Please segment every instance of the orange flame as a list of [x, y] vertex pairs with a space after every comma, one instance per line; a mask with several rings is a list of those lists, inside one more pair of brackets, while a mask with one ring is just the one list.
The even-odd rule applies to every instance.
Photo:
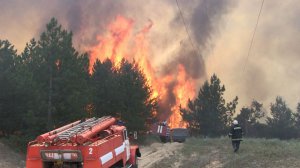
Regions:
[[169, 125], [174, 128], [175, 127], [185, 127], [188, 125], [183, 122], [180, 114], [179, 107], [181, 104], [181, 107], [186, 107], [186, 104], [189, 98], [193, 98], [195, 93], [195, 81], [187, 76], [186, 71], [183, 65], [178, 65], [176, 74], [161, 76], [158, 77], [156, 72], [153, 67], [149, 59], [151, 56], [149, 50], [149, 44], [147, 39], [147, 35], [153, 25], [152, 21], [150, 19], [148, 25], [135, 34], [133, 31], [134, 21], [121, 16], [117, 16], [115, 20], [108, 27], [108, 32], [103, 36], [98, 36], [97, 39], [99, 43], [95, 46], [90, 49], [90, 68], [89, 70], [92, 74], [92, 68], [96, 60], [99, 59], [101, 62], [107, 58], [111, 59], [115, 67], [119, 65], [121, 60], [124, 58], [130, 61], [135, 60], [143, 70], [149, 85], [152, 87], [153, 91], [151, 98], [157, 98], [162, 101], [166, 100], [168, 95], [167, 91], [167, 87], [172, 83], [176, 83], [176, 85], [172, 91], [175, 96], [176, 102], [170, 108], [171, 114], [169, 117]]
[[173, 106], [171, 110], [172, 110], [173, 113], [172, 114], [170, 117], [170, 127], [174, 128], [175, 127], [186, 127], [187, 125], [187, 123], [183, 122], [180, 113], [179, 105], [180, 106], [183, 108], [186, 108], [186, 104], [187, 104], [189, 98], [193, 98], [195, 95], [195, 81], [191, 79], [190, 80], [186, 80], [188, 79], [185, 68], [180, 63], [178, 66], [178, 70], [177, 79], [176, 79], [178, 83], [177, 84], [173, 90], [174, 95], [176, 95], [176, 106]]
[[121, 62], [122, 58], [126, 58], [127, 60], [129, 40], [131, 34], [133, 23], [133, 21], [120, 16], [118, 16], [115, 21], [111, 23], [108, 27], [109, 33], [105, 36], [107, 37], [98, 36], [97, 39], [99, 41], [98, 45], [97, 45], [91, 49], [90, 66], [90, 73], [92, 73], [92, 68], [97, 58], [101, 61], [105, 60], [107, 58], [111, 59], [115, 66], [116, 66]]

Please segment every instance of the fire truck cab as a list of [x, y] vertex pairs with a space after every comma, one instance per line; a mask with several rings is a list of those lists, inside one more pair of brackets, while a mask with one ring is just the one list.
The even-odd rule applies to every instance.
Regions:
[[137, 167], [137, 157], [141, 156], [138, 145], [130, 145], [126, 127], [121, 125], [116, 125], [116, 119], [109, 116], [99, 118], [91, 118], [84, 121], [77, 121], [52, 131], [46, 133], [39, 136], [33, 141], [28, 144], [26, 162], [26, 167], [29, 168], [98, 168], [121, 167]]

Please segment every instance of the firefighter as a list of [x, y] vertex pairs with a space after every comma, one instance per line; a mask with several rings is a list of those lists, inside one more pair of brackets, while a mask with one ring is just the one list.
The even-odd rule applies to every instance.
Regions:
[[243, 132], [241, 127], [239, 125], [237, 120], [234, 120], [232, 124], [232, 126], [228, 135], [231, 139], [232, 141], [232, 145], [235, 153], [236, 152], [239, 150], [240, 143], [242, 140], [242, 136]]

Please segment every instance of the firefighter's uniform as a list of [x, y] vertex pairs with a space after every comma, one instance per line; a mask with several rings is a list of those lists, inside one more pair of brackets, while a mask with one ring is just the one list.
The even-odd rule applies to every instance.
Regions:
[[233, 149], [234, 149], [234, 152], [237, 152], [239, 150], [240, 142], [242, 141], [242, 137], [243, 133], [242, 128], [237, 124], [233, 124], [229, 133], [229, 137], [231, 137]]

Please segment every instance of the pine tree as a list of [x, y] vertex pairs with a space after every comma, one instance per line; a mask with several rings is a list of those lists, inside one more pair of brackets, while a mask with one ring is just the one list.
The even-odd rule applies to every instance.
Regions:
[[127, 127], [131, 130], [145, 130], [145, 123], [148, 118], [154, 118], [153, 112], [157, 110], [157, 101], [155, 98], [151, 98], [152, 91], [150, 86], [148, 85], [147, 80], [145, 76], [140, 68], [137, 63], [133, 62], [134, 63], [130, 63], [123, 59], [120, 67], [118, 75], [120, 87], [120, 97], [123, 101], [122, 106], [120, 113], [121, 118], [127, 123]]
[[119, 92], [120, 88], [117, 77], [117, 72], [113, 66], [113, 63], [108, 59], [107, 59], [103, 62], [99, 62], [101, 61], [97, 60], [93, 67], [93, 73], [91, 77], [92, 98], [94, 107], [94, 112], [96, 116], [111, 115], [116, 116], [116, 113], [121, 110], [121, 103], [120, 94]]
[[46, 31], [42, 33], [38, 42], [37, 52], [38, 54], [38, 58], [42, 58], [40, 70], [41, 74], [40, 76], [41, 81], [44, 85], [44, 90], [47, 94], [48, 107], [47, 111], [48, 129], [52, 129], [55, 126], [63, 125], [64, 123], [72, 121], [85, 116], [85, 108], [88, 103], [89, 98], [88, 95], [89, 91], [88, 86], [88, 60], [87, 55], [80, 55], [74, 48], [72, 42], [72, 33], [62, 29], [61, 25], [59, 25], [56, 19], [52, 18], [46, 27]]
[[294, 115], [295, 122], [295, 126], [299, 131], [300, 129], [300, 103], [298, 103], [296, 113]]
[[262, 131], [257, 129], [257, 128], [261, 128], [263, 125], [260, 123], [259, 122], [260, 119], [265, 116], [265, 112], [263, 109], [263, 104], [262, 104], [255, 100], [253, 100], [250, 106], [251, 107], [243, 107], [240, 112], [240, 114], [238, 114], [236, 118], [239, 122], [242, 127], [245, 131], [245, 134], [248, 136], [257, 136], [260, 134], [257, 132]]
[[[18, 110], [17, 104], [18, 94], [17, 96], [16, 87], [17, 89], [14, 73], [15, 75], [16, 67], [16, 59], [17, 55], [13, 45], [11, 45], [9, 41], [5, 40], [0, 40], [0, 130], [3, 134], [8, 136], [21, 127], [18, 123], [21, 119], [19, 114], [18, 113], [17, 108]], [[16, 121], [16, 123], [12, 122], [10, 121]]]
[[191, 129], [205, 136], [217, 136], [225, 134], [231, 122], [232, 115], [235, 111], [236, 106], [238, 102], [237, 96], [233, 101], [226, 104], [225, 100], [223, 96], [225, 91], [225, 86], [221, 84], [220, 80], [215, 74], [210, 78], [210, 82], [206, 81], [200, 89], [197, 98], [193, 101], [189, 100], [187, 109], [180, 109], [184, 120], [188, 122]]
[[272, 137], [274, 137], [282, 139], [288, 139], [294, 136], [293, 133], [294, 129], [293, 128], [293, 122], [292, 113], [291, 109], [287, 106], [286, 102], [280, 97], [278, 96], [276, 99], [275, 103], [271, 103], [271, 109], [270, 107], [271, 112], [271, 116], [267, 118], [267, 125], [268, 125], [270, 129], [270, 133]]
[[93, 93], [93, 102], [95, 109], [95, 113], [97, 116], [110, 115], [114, 116], [121, 120], [125, 122], [128, 129], [131, 130], [144, 130], [146, 125], [145, 124], [146, 120], [150, 117], [154, 117], [153, 112], [157, 109], [156, 102], [157, 100], [151, 98], [151, 87], [147, 84], [147, 80], [137, 64], [135, 63], [130, 63], [124, 59], [121, 62], [120, 67], [117, 68], [113, 66], [112, 62], [110, 60], [106, 60], [103, 62], [97, 61], [94, 66], [93, 71], [92, 79]]
[[[46, 26], [46, 30], [41, 35], [39, 40], [32, 39], [26, 46], [21, 56], [21, 65], [23, 65], [23, 75], [26, 75], [32, 81], [26, 84], [29, 89], [34, 88], [34, 95], [37, 95], [38, 105], [34, 104], [39, 108], [33, 108], [32, 106], [28, 109], [29, 121], [33, 121], [37, 120], [44, 125], [38, 125], [44, 131], [46, 126], [48, 130], [52, 130], [53, 128], [78, 119], [83, 117], [86, 115], [85, 110], [90, 98], [88, 84], [89, 76], [88, 71], [89, 63], [87, 54], [80, 55], [74, 48], [72, 42], [72, 33], [62, 29], [61, 25], [59, 25], [56, 19], [52, 18], [50, 22]], [[34, 85], [31, 88], [30, 84]]]

